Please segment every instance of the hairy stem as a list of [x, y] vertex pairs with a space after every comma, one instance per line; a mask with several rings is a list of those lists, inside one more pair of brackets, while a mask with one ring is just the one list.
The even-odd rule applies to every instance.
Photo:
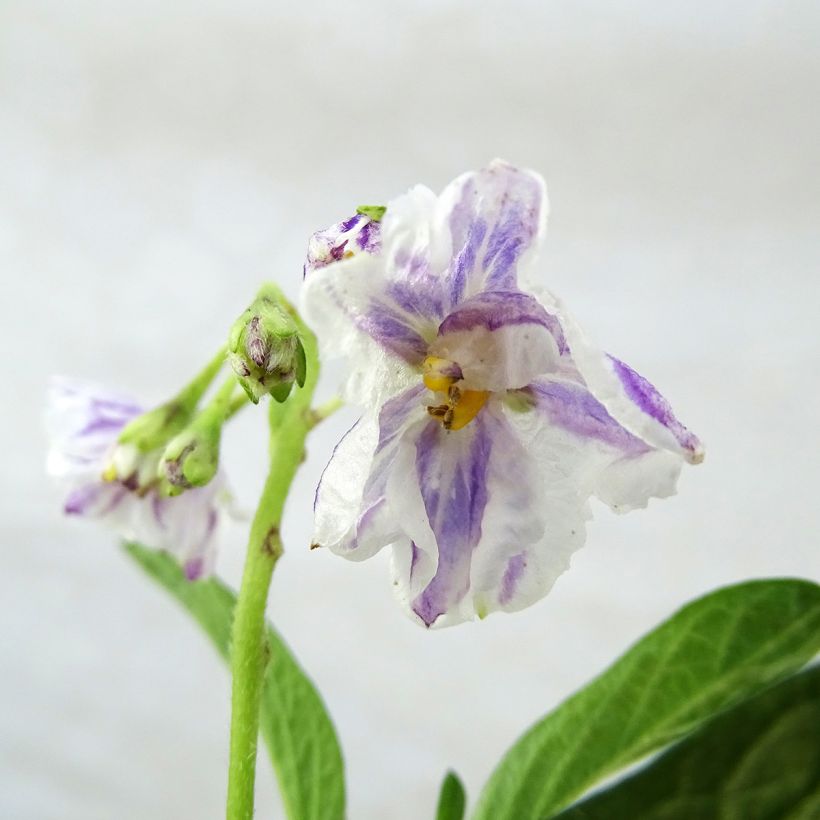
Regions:
[[326, 402], [313, 408], [311, 414], [310, 425], [311, 429], [330, 416], [344, 406], [344, 401], [340, 396], [335, 396]]
[[178, 395], [178, 401], [189, 405], [194, 408], [211, 384], [226, 360], [227, 347], [223, 345], [205, 366]]
[[315, 339], [291, 308], [300, 330], [308, 361], [307, 379], [303, 388], [295, 390], [284, 405], [270, 401], [270, 463], [269, 472], [251, 528], [244, 572], [235, 611], [232, 635], [231, 662], [233, 682], [227, 813], [228, 820], [249, 820], [253, 817], [255, 774], [259, 725], [259, 710], [268, 652], [265, 636], [265, 611], [273, 570], [283, 550], [279, 533], [285, 500], [293, 478], [304, 456], [304, 441], [312, 425], [310, 406], [319, 368]]

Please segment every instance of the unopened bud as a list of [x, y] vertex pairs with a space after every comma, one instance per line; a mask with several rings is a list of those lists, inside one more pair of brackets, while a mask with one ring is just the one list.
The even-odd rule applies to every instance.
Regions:
[[138, 494], [144, 494], [155, 484], [157, 467], [163, 448], [169, 439], [185, 427], [192, 415], [192, 409], [183, 401], [173, 400], [137, 417], [124, 427], [110, 456], [102, 476], [105, 481], [117, 481]]
[[238, 381], [252, 402], [257, 403], [262, 396], [268, 394], [278, 401], [283, 401], [288, 397], [294, 382], [303, 387], [306, 374], [306, 358], [296, 323], [284, 307], [278, 290], [271, 286], [265, 288], [233, 326], [229, 339], [229, 358]]
[[160, 461], [158, 473], [163, 481], [162, 488], [165, 495], [177, 495], [187, 489], [206, 485], [212, 480], [218, 470], [221, 425], [203, 426], [195, 423], [171, 440], [165, 450]]

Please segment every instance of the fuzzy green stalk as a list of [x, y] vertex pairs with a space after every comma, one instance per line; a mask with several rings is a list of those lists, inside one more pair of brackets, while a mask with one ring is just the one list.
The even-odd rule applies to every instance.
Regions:
[[296, 388], [284, 404], [270, 401], [270, 463], [268, 475], [251, 528], [245, 566], [233, 622], [231, 655], [232, 683], [232, 705], [227, 810], [227, 820], [251, 820], [253, 813], [260, 701], [269, 650], [265, 636], [265, 611], [273, 570], [283, 550], [280, 535], [280, 528], [285, 500], [296, 470], [303, 459], [305, 438], [314, 423], [311, 402], [319, 371], [319, 365], [315, 338], [289, 304], [289, 311], [298, 325], [307, 360], [307, 376], [303, 388]]
[[224, 344], [206, 365], [178, 395], [176, 400], [195, 407], [207, 390], [222, 367], [226, 360], [227, 349]]

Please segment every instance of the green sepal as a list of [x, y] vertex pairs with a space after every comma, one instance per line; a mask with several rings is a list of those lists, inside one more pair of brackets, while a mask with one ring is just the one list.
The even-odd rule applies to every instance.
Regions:
[[277, 402], [282, 403], [286, 401], [292, 391], [293, 385], [292, 381], [280, 383], [270, 388], [269, 392], [272, 398]]
[[296, 383], [300, 388], [304, 387], [307, 371], [307, 364], [306, 355], [301, 338], [298, 338], [295, 354], [295, 359], [294, 370]]
[[380, 222], [382, 219], [387, 209], [386, 206], [372, 205], [363, 205], [356, 208], [356, 213], [366, 216], [375, 222]]

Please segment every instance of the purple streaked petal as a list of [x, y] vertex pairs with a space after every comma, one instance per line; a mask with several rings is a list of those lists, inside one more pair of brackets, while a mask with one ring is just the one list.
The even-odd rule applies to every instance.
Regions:
[[362, 314], [352, 317], [355, 325], [385, 349], [393, 353], [409, 363], [416, 364], [421, 362], [426, 354], [428, 345], [408, 319], [393, 307], [377, 299], [372, 299]]
[[645, 507], [651, 498], [664, 498], [674, 494], [682, 459], [679, 453], [657, 449], [621, 425], [584, 384], [549, 379], [540, 379], [518, 393], [522, 403], [509, 417], [523, 420], [533, 438], [529, 448], [540, 461], [560, 464], [565, 474], [583, 497], [594, 495], [618, 513]]
[[416, 444], [416, 471], [426, 514], [438, 548], [438, 564], [435, 575], [425, 589], [412, 603], [412, 609], [429, 628], [439, 617], [458, 605], [469, 591], [471, 554], [481, 537], [484, 511], [487, 504], [487, 474], [492, 442], [486, 426], [478, 418], [469, 434], [453, 437], [437, 422], [431, 421], [426, 424]]
[[205, 561], [202, 556], [197, 556], [185, 562], [184, 567], [184, 574], [187, 581], [194, 581], [200, 579], [204, 573]]
[[452, 239], [452, 260], [446, 274], [450, 306], [456, 305], [465, 298], [486, 289], [514, 289], [517, 285], [518, 267], [523, 255], [538, 245], [546, 219], [546, 196], [543, 180], [536, 174], [518, 169], [497, 160], [482, 170], [459, 177], [442, 193], [441, 202]]
[[657, 421], [670, 431], [682, 449], [690, 454], [690, 460], [696, 461], [702, 459], [702, 446], [700, 440], [677, 419], [668, 400], [646, 379], [622, 361], [609, 354], [607, 354], [617, 376], [630, 400], [644, 413]]
[[386, 499], [386, 489], [403, 434], [415, 419], [427, 417], [420, 400], [424, 386], [419, 384], [393, 397], [385, 403], [377, 420], [367, 417], [360, 419], [339, 443], [323, 473], [316, 493], [314, 542], [353, 560], [364, 560], [401, 535]]
[[61, 377], [50, 379], [47, 400], [46, 423], [50, 441], [47, 469], [50, 474], [59, 477], [90, 478], [102, 471], [104, 460], [122, 428], [142, 411], [140, 406], [122, 395], [90, 382]]
[[117, 483], [110, 483], [96, 482], [79, 486], [70, 491], [64, 503], [64, 514], [83, 517], [98, 518], [111, 514], [123, 501], [130, 497], [127, 489]]
[[440, 324], [437, 338], [429, 349], [433, 355], [456, 362], [461, 366], [466, 381], [471, 388], [496, 391], [523, 387], [539, 375], [556, 370], [565, 342], [556, 318], [550, 315], [533, 296], [519, 291], [486, 291], [464, 301]]
[[507, 562], [506, 568], [502, 577], [498, 598], [499, 603], [502, 607], [508, 605], [513, 600], [515, 593], [527, 566], [526, 556], [526, 552], [520, 552], [510, 557]]
[[622, 427], [586, 387], [577, 383], [544, 379], [540, 379], [532, 383], [522, 393], [533, 397], [538, 410], [546, 414], [550, 424], [561, 428], [582, 439], [595, 439], [626, 454], [636, 455], [647, 452], [650, 448], [646, 443]]
[[[387, 487], [401, 435], [413, 417], [419, 417], [422, 412], [420, 399], [425, 391], [423, 385], [419, 385], [389, 400], [383, 407], [379, 416], [379, 438], [374, 454], [368, 477], [364, 487], [359, 515], [347, 549], [355, 549], [361, 544], [371, 542], [375, 532], [379, 531], [379, 524], [386, 525], [379, 517], [384, 518]], [[381, 531], [378, 537], [385, 544], [391, 540], [396, 527], [388, 523], [389, 535]]]
[[695, 464], [703, 460], [703, 448], [697, 437], [685, 428], [675, 417], [667, 400], [645, 379], [621, 361], [605, 353], [588, 339], [566, 308], [559, 304], [557, 308], [571, 354], [568, 358], [575, 369], [575, 374], [619, 424], [652, 447], [682, 456], [689, 462]]
[[303, 270], [304, 277], [315, 271], [358, 253], [374, 254], [379, 252], [381, 244], [381, 232], [379, 223], [362, 214], [355, 215], [324, 230], [316, 232], [309, 241], [306, 261]]

